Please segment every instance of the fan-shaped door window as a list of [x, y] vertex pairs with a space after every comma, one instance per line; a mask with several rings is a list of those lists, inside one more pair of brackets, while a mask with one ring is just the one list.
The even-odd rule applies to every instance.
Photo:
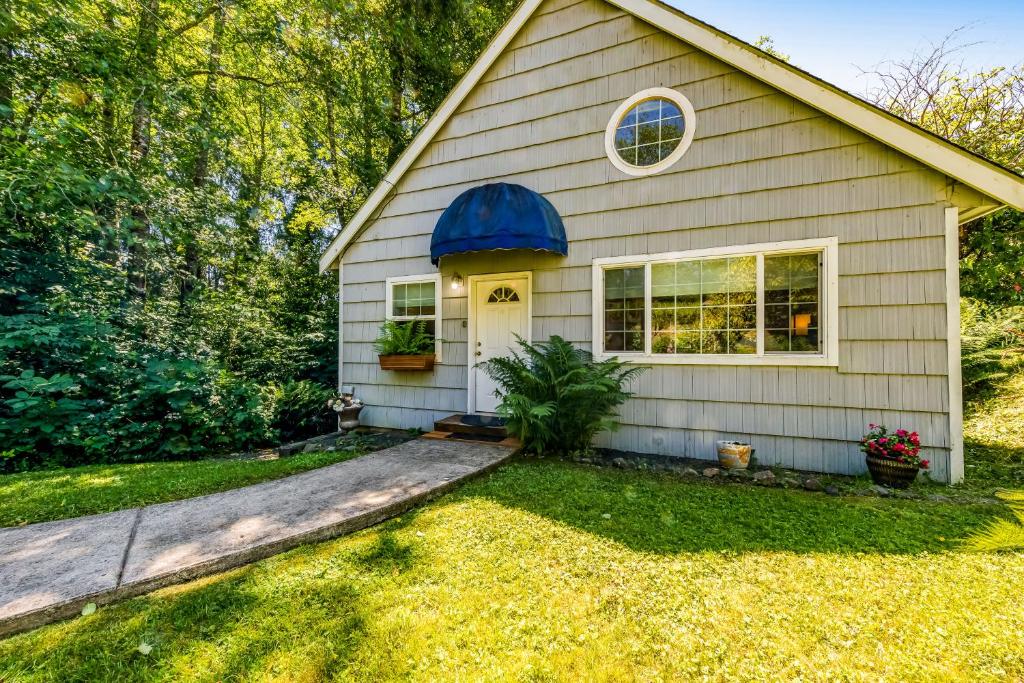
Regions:
[[520, 301], [520, 298], [517, 292], [512, 288], [505, 286], [500, 286], [491, 291], [486, 303], [492, 304], [509, 303], [515, 303]]

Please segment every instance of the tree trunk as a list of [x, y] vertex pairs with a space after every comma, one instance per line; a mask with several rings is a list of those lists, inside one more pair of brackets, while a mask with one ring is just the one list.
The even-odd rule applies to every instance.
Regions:
[[334, 208], [338, 219], [339, 228], [345, 226], [344, 209], [340, 200], [340, 194], [342, 183], [340, 163], [337, 148], [333, 95], [329, 90], [325, 89], [324, 94], [327, 128], [326, 133], [334, 187], [332, 192]]
[[[151, 120], [157, 76], [156, 69], [159, 48], [158, 39], [158, 29], [160, 18], [160, 0], [142, 0], [138, 16], [137, 53], [137, 84], [135, 88], [130, 143], [130, 158], [137, 175], [143, 175], [151, 144]], [[149, 233], [148, 220], [144, 198], [137, 197], [131, 209], [132, 226], [128, 246], [127, 278], [129, 295], [143, 298], [146, 294], [146, 249]], [[144, 193], [146, 188], [139, 188], [137, 192]]]
[[[217, 0], [214, 15], [214, 26], [208, 54], [207, 74], [201, 102], [197, 128], [198, 137], [192, 172], [192, 187], [198, 194], [204, 190], [209, 179], [210, 154], [212, 143], [210, 132], [217, 95], [217, 74], [220, 70], [221, 48], [226, 18], [225, 6], [223, 0]], [[202, 272], [199, 248], [200, 235], [190, 234], [185, 237], [184, 248], [184, 268], [179, 287], [179, 306], [184, 310], [187, 306]]]
[[14, 118], [13, 104], [14, 94], [13, 80], [14, 76], [11, 65], [14, 55], [14, 23], [11, 10], [12, 0], [0, 0], [0, 61], [3, 61], [0, 65], [0, 123], [12, 122]]
[[388, 152], [385, 167], [390, 168], [398, 158], [405, 146], [403, 123], [403, 102], [405, 86], [405, 59], [401, 49], [392, 49], [392, 56], [394, 61], [390, 70], [390, 87], [389, 140]]

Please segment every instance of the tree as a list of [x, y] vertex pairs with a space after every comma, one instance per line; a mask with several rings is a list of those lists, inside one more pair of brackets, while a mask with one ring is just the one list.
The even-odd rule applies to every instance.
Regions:
[[[968, 46], [957, 41], [963, 29], [952, 32], [938, 44], [905, 60], [887, 63], [866, 73], [874, 77], [878, 83], [868, 93], [868, 100], [898, 116], [1018, 173], [1024, 170], [1024, 64], [1011, 67], [996, 67], [975, 73], [968, 71], [957, 59]], [[962, 293], [996, 303], [1021, 303], [1024, 299], [1024, 214], [1012, 209], [962, 225], [960, 238]]]
[[[512, 10], [514, 0], [312, 0], [300, 4], [283, 0], [20, 0], [0, 3], [0, 306], [0, 455], [15, 447], [18, 466], [41, 462], [79, 462], [97, 457], [144, 457], [152, 442], [136, 429], [156, 420], [183, 453], [234, 419], [215, 403], [230, 396], [256, 415], [260, 396], [280, 394], [267, 387], [295, 380], [335, 381], [336, 281], [318, 274], [317, 259], [334, 232], [347, 221]], [[255, 424], [243, 440], [265, 433]]]

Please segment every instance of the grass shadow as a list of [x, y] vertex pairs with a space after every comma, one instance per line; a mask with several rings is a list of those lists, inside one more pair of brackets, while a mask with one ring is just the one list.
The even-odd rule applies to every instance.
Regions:
[[[260, 678], [280, 667], [307, 672], [309, 681], [327, 678], [348, 665], [348, 656], [360, 646], [366, 632], [360, 590], [329, 562], [325, 562], [323, 546], [307, 546], [258, 564], [102, 608], [91, 616], [78, 618], [0, 641], [0, 680], [107, 681], [136, 680], [246, 680]], [[138, 651], [141, 643], [153, 647], [148, 653]]]
[[415, 561], [415, 553], [411, 544], [402, 544], [391, 529], [384, 529], [379, 535], [376, 541], [367, 549], [359, 553], [356, 558], [360, 565], [369, 571], [388, 573], [409, 571], [413, 566]]
[[457, 495], [482, 497], [508, 507], [523, 510], [617, 542], [633, 550], [663, 554], [686, 552], [715, 552], [876, 553], [899, 554], [948, 551], [959, 547], [960, 540], [991, 520], [1007, 513], [997, 506], [945, 505], [925, 502], [852, 497], [839, 498], [801, 491], [685, 481], [671, 475], [604, 469], [558, 461], [523, 460], [506, 466], [500, 474], [470, 485]]

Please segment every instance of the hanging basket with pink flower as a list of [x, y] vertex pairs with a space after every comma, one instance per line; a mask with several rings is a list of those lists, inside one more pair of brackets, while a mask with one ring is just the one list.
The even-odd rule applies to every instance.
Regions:
[[919, 471], [929, 469], [929, 461], [920, 457], [921, 446], [918, 433], [899, 428], [892, 433], [883, 425], [869, 424], [870, 431], [860, 440], [860, 448], [866, 455], [866, 462], [873, 481], [877, 484], [897, 488], [907, 488], [917, 476]]

